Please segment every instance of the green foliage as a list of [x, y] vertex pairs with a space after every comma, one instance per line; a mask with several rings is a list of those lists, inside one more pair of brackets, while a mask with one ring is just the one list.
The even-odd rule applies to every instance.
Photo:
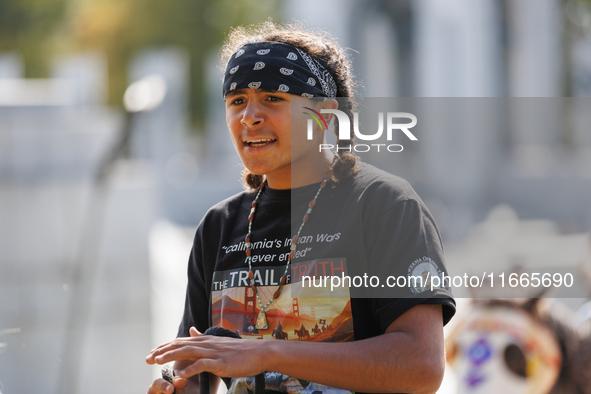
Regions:
[[20, 54], [24, 57], [26, 65], [26, 75], [30, 77], [46, 76], [47, 60], [51, 53], [51, 38], [54, 32], [58, 31], [63, 25], [66, 13], [66, 0], [0, 0], [0, 52], [15, 52]]
[[82, 49], [94, 49], [99, 48], [109, 55], [110, 102], [119, 104], [127, 84], [127, 68], [131, 57], [140, 50], [148, 47], [171, 46], [178, 46], [188, 51], [191, 63], [190, 103], [193, 120], [198, 126], [202, 125], [207, 106], [205, 91], [205, 64], [209, 56], [219, 50], [226, 34], [232, 26], [261, 22], [278, 14], [277, 1], [273, 0], [96, 0], [80, 8], [76, 14], [73, 27], [78, 46]]
[[19, 53], [25, 57], [28, 77], [46, 76], [47, 66], [58, 52], [85, 50], [99, 50], [106, 54], [109, 64], [109, 102], [120, 106], [124, 91], [128, 84], [127, 73], [130, 60], [140, 50], [151, 47], [176, 46], [185, 49], [189, 54], [191, 63], [190, 102], [192, 118], [196, 125], [202, 125], [207, 106], [205, 99], [205, 63], [212, 53], [218, 52], [230, 27], [261, 22], [271, 18], [276, 21], [279, 14], [279, 0], [0, 0], [0, 51], [10, 51]]

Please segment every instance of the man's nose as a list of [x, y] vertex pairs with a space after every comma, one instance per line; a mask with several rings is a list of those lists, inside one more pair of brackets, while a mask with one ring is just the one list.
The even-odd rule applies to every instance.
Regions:
[[243, 115], [241, 121], [241, 123], [247, 127], [251, 127], [263, 124], [265, 120], [263, 111], [261, 107], [257, 102], [253, 100], [249, 100], [247, 104], [244, 109]]

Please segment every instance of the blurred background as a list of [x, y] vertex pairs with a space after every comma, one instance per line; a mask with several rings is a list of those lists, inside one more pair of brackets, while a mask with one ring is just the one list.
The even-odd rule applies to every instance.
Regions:
[[[218, 60], [220, 48], [230, 27], [267, 21], [288, 22], [295, 20], [329, 31], [350, 51], [356, 75], [363, 85], [358, 94], [368, 97], [535, 97], [531, 117], [541, 114], [545, 100], [556, 109], [556, 97], [568, 97], [555, 126], [521, 127], [518, 118], [502, 127], [473, 130], [447, 128], [413, 151], [411, 160], [400, 166], [399, 174], [409, 179], [434, 213], [446, 245], [448, 266], [465, 265], [475, 258], [526, 268], [529, 260], [550, 259], [549, 265], [568, 267], [581, 276], [591, 278], [591, 78], [591, 0], [174, 0], [0, 0], [0, 393], [144, 393], [158, 370], [143, 363], [151, 347], [174, 337], [183, 310], [186, 265], [195, 228], [209, 206], [241, 190], [239, 182], [241, 167], [226, 130]], [[573, 312], [571, 322], [578, 329], [591, 318], [591, 308], [583, 306], [591, 294], [591, 284], [585, 298], [554, 300]], [[450, 369], [440, 393], [460, 391]]]

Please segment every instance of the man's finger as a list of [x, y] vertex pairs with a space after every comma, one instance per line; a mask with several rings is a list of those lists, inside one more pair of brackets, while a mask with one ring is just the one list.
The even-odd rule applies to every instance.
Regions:
[[198, 331], [195, 327], [191, 327], [189, 331], [191, 337], [194, 337], [204, 335]]
[[211, 355], [211, 351], [207, 349], [201, 347], [195, 346], [185, 346], [180, 348], [171, 349], [158, 356], [154, 358], [155, 363], [160, 364], [164, 364], [172, 361], [189, 360], [196, 360]]
[[174, 339], [174, 340], [166, 342], [162, 344], [161, 344], [154, 348], [150, 351], [151, 353], [155, 351], [156, 351], [162, 347], [167, 345], [174, 341], [175, 340], [177, 339]]
[[187, 380], [177, 376], [176, 375], [173, 379], [173, 384], [176, 389], [177, 389], [177, 394], [179, 389], [184, 389], [187, 387], [188, 383], [188, 381]]
[[163, 394], [161, 393], [172, 394], [174, 390], [174, 389], [173, 385], [161, 378], [159, 378], [154, 381], [148, 391], [148, 394]]
[[220, 360], [209, 359], [205, 358], [206, 359], [201, 359], [183, 369], [184, 370], [179, 371], [179, 376], [186, 378], [194, 376], [205, 371], [210, 372], [214, 374], [219, 374], [221, 370], [220, 368], [222, 364]]
[[170, 383], [162, 379], [163, 380], [162, 387], [164, 393], [171, 394], [174, 392], [174, 386]]
[[175, 376], [173, 379], [173, 384], [175, 388], [175, 394], [185, 394], [185, 389], [188, 385], [188, 381], [185, 379]]
[[179, 348], [191, 344], [186, 342], [189, 338], [178, 338], [166, 344], [161, 345], [157, 348], [151, 351], [150, 355], [146, 356], [146, 362], [149, 364], [153, 364], [156, 362], [155, 359], [156, 357], [165, 353], [171, 350]]
[[179, 339], [181, 339], [182, 338], [177, 338], [171, 341], [167, 342], [166, 342], [158, 346], [150, 351], [150, 354], [153, 354], [158, 351], [167, 346], [169, 346], [174, 343], [178, 343]]

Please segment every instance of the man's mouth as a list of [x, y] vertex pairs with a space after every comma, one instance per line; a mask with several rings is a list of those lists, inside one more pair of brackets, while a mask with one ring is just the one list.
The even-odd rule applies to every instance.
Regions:
[[254, 140], [251, 140], [244, 142], [248, 145], [252, 147], [261, 147], [277, 141], [276, 139], [258, 139]]

